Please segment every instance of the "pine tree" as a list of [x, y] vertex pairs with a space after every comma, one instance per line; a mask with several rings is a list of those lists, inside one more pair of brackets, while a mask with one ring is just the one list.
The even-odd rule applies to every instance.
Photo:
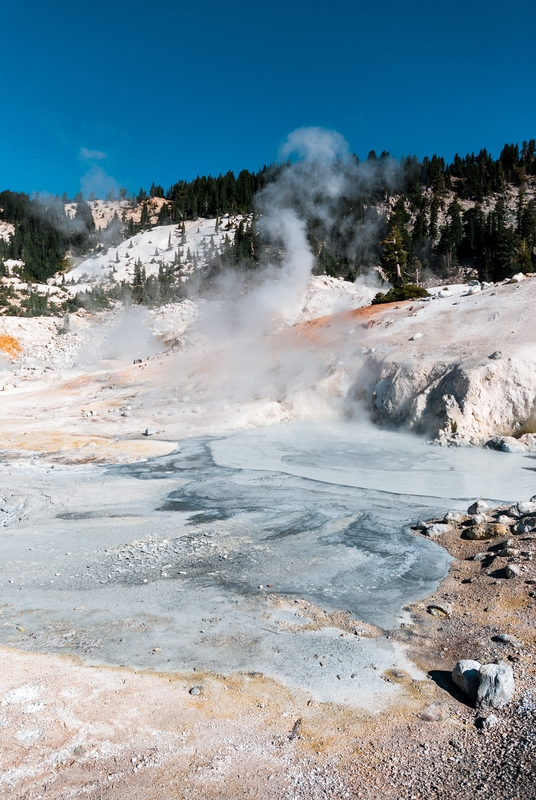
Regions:
[[403, 247], [403, 240], [400, 231], [397, 226], [394, 226], [387, 237], [381, 243], [383, 250], [383, 264], [392, 283], [399, 288], [403, 283], [403, 274], [407, 261], [408, 254]]

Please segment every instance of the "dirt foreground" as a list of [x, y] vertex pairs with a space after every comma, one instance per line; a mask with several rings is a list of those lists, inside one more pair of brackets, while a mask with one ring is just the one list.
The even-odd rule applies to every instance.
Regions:
[[[346, 707], [317, 703], [255, 673], [224, 676], [195, 673], [182, 675], [85, 666], [70, 658], [0, 649], [1, 796], [21, 799], [78, 797], [116, 799], [228, 800], [238, 798], [409, 798], [536, 798], [535, 580], [536, 537], [516, 537], [521, 574], [512, 580], [504, 577], [505, 558], [495, 555], [502, 541], [474, 542], [462, 539], [458, 524], [442, 536], [442, 543], [456, 559], [435, 596], [411, 608], [413, 622], [393, 634], [428, 677], [418, 682], [399, 670], [387, 671], [383, 677], [404, 687], [403, 699], [386, 712], [373, 717]], [[483, 663], [504, 660], [514, 666], [516, 697], [506, 708], [493, 714], [478, 712], [450, 680], [450, 671], [460, 658], [475, 658]], [[519, 640], [512, 645], [493, 640], [503, 632]], [[488, 552], [485, 560], [472, 560], [475, 553]]]

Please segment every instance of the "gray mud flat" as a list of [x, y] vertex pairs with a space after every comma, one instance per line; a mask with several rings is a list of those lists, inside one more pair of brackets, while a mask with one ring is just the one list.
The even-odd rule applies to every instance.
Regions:
[[437, 544], [413, 536], [409, 526], [417, 520], [464, 508], [477, 495], [501, 501], [530, 494], [533, 477], [523, 457], [489, 452], [443, 450], [407, 436], [345, 425], [322, 428], [304, 425], [250, 432], [220, 439], [187, 440], [174, 455], [125, 466], [51, 467], [33, 460], [0, 464], [4, 503], [0, 573], [0, 643], [26, 650], [74, 654], [86, 661], [165, 671], [260, 672], [320, 699], [379, 710], [399, 689], [381, 678], [384, 671], [396, 667], [415, 677], [420, 675], [387, 635], [373, 637], [330, 621], [330, 615], [340, 611], [388, 632], [405, 619], [403, 607], [433, 592], [447, 571], [451, 557]]

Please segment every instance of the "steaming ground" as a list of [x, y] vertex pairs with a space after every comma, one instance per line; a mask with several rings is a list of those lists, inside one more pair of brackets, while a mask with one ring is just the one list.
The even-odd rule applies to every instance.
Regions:
[[415, 537], [408, 526], [418, 520], [444, 514], [449, 508], [464, 509], [469, 499], [484, 492], [497, 500], [531, 493], [534, 482], [522, 456], [511, 456], [509, 475], [504, 476], [502, 454], [476, 451], [462, 461], [458, 450], [436, 451], [417, 439], [347, 424], [324, 427], [320, 437], [315, 426], [279, 428], [211, 440], [188, 439], [177, 454], [123, 467], [50, 467], [32, 460], [1, 466], [5, 513], [1, 575], [3, 609], [0, 642], [20, 649], [74, 654], [89, 662], [173, 672], [258, 672], [315, 699], [378, 711], [400, 691], [381, 677], [386, 670], [398, 668], [417, 680], [425, 678], [382, 633], [406, 619], [401, 608], [432, 593], [446, 572], [449, 557], [438, 545]]
[[[318, 730], [329, 724], [329, 741], [315, 746], [329, 754], [337, 752], [337, 730], [379, 713], [390, 713], [429, 691], [430, 682], [388, 632], [411, 621], [403, 607], [434, 592], [449, 566], [449, 556], [438, 544], [413, 536], [409, 523], [465, 507], [478, 495], [494, 501], [526, 499], [536, 492], [526, 432], [516, 453], [437, 447], [424, 438], [371, 426], [368, 416], [403, 427], [422, 425], [432, 438], [445, 429], [453, 442], [511, 434], [510, 418], [530, 420], [530, 397], [534, 397], [530, 317], [536, 286], [532, 279], [459, 296], [449, 291], [428, 302], [348, 310], [314, 319], [325, 295], [349, 294], [342, 283], [318, 278], [307, 285], [274, 333], [245, 335], [243, 326], [219, 339], [218, 306], [186, 302], [154, 313], [74, 314], [65, 333], [50, 319], [2, 319], [3, 377], [1, 432], [2, 540], [0, 637], [6, 687], [1, 706], [9, 733], [2, 778], [22, 798], [24, 785], [42, 795], [47, 766], [85, 758], [83, 747], [102, 771], [93, 796], [104, 796], [113, 758], [130, 763], [118, 785], [128, 783], [133, 757], [151, 774], [169, 758], [185, 758], [200, 737], [208, 755], [228, 740], [248, 754], [253, 772], [269, 756], [272, 775], [278, 736], [263, 737], [257, 725], [286, 730], [285, 743], [299, 717]], [[334, 796], [345, 796], [337, 774], [324, 764], [320, 786]], [[53, 797], [70, 796], [57, 776]], [[86, 783], [73, 776], [72, 797]], [[229, 787], [215, 790], [212, 796], [229, 797]], [[140, 696], [157, 711], [140, 710]], [[58, 654], [74, 656], [80, 663], [55, 659]], [[101, 665], [87, 673], [80, 664]], [[286, 796], [277, 786], [269, 796]], [[122, 685], [134, 687], [128, 700]]]

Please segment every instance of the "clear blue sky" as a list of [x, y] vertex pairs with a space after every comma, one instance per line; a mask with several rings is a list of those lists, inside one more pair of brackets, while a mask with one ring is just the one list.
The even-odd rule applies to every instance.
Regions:
[[246, 168], [255, 170], [277, 158], [279, 148], [293, 128], [312, 125], [338, 130], [358, 155], [365, 158], [371, 148], [397, 156], [439, 154], [448, 158], [485, 147], [497, 156], [503, 143], [536, 137], [536, 4], [534, 0], [378, 0], [374, 3], [352, 0], [234, 0], [215, 2], [96, 0], [84, 3], [61, 0], [4, 0], [1, 11], [0, 78], [2, 87], [0, 113], [0, 189], [74, 194], [80, 187], [104, 189], [113, 181], [133, 192], [154, 182], [167, 186], [179, 179]]

